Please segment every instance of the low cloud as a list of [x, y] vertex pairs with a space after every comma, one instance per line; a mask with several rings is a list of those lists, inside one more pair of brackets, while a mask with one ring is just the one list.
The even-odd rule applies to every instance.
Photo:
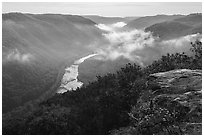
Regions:
[[114, 24], [112, 24], [112, 27], [119, 28], [121, 28], [125, 26], [126, 25], [128, 25], [126, 23], [122, 22], [118, 22]]
[[22, 63], [28, 62], [34, 57], [29, 53], [24, 53], [24, 54], [19, 52], [18, 49], [16, 49], [12, 51], [7, 55], [6, 60], [9, 61], [18, 61]]
[[114, 29], [110, 26], [108, 26], [104, 24], [97, 24], [99, 25], [95, 25], [100, 29], [106, 31], [112, 31]]
[[201, 39], [201, 35], [200, 34], [196, 34], [184, 36], [179, 38], [168, 40], [162, 40], [158, 38], [154, 37], [153, 37], [151, 32], [145, 32], [142, 30], [123, 31], [119, 31], [117, 30], [113, 27], [104, 25], [105, 24], [101, 24], [97, 26], [100, 29], [108, 31], [102, 35], [106, 38], [105, 39], [109, 41], [109, 44], [105, 45], [101, 48], [98, 49], [97, 52], [99, 55], [103, 56], [103, 59], [110, 60], [114, 60], [120, 57], [123, 57], [136, 62], [140, 64], [142, 66], [146, 65], [159, 58], [163, 55], [165, 55], [168, 53], [184, 52], [188, 52], [191, 46], [190, 43], [196, 40], [197, 39]]
[[126, 25], [128, 25], [126, 23], [122, 22], [118, 22], [116, 23], [107, 25], [103, 24], [99, 24], [95, 26], [104, 31], [110, 32], [113, 32], [125, 26]]

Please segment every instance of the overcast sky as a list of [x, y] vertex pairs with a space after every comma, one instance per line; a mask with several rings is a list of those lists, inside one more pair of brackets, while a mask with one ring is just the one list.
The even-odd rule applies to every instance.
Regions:
[[159, 2], [149, 3], [151, 2], [145, 3], [140, 2], [138, 3], [88, 3], [90, 2], [84, 3], [64, 3], [60, 2], [58, 3], [48, 2], [50, 3], [42, 2], [19, 2], [15, 3], [9, 2], [7, 3], [3, 2], [2, 7], [3, 13], [13, 12], [34, 13], [54, 13], [69, 14], [86, 15], [90, 15], [111, 16], [143, 16], [147, 15], [166, 14], [185, 14], [202, 12], [202, 3], [197, 2], [193, 3], [187, 2], [186, 3], [182, 2], [178, 3], [179, 2], [169, 3], [165, 2], [163, 3]]

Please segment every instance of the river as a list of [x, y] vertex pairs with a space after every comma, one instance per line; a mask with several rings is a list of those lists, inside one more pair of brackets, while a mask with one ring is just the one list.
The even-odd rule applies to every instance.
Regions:
[[75, 61], [73, 65], [70, 66], [65, 69], [65, 75], [64, 73], [63, 77], [61, 81], [61, 84], [57, 92], [58, 93], [62, 93], [66, 92], [70, 90], [75, 90], [79, 87], [80, 88], [83, 84], [82, 82], [78, 81], [77, 76], [78, 78], [79, 72], [78, 74], [78, 69], [79, 65], [85, 61], [85, 60], [95, 56], [98, 54], [92, 54], [87, 56], [86, 56], [79, 59]]

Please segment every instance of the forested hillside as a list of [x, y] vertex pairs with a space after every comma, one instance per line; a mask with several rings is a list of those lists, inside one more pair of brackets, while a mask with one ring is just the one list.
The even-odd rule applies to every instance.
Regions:
[[192, 14], [179, 18], [174, 19], [174, 20], [162, 22], [161, 23], [157, 23], [146, 28], [145, 31], [149, 31], [153, 32], [153, 35], [161, 38], [167, 40], [167, 39], [171, 39], [187, 35], [191, 34], [202, 33], [202, 14], [198, 13], [199, 14]]
[[127, 28], [138, 29], [143, 29], [157, 23], [166, 22], [164, 21], [169, 21], [185, 16], [183, 15], [157, 15], [155, 16], [147, 16], [138, 18], [129, 22], [128, 23], [125, 27]]
[[[31, 104], [11, 112], [3, 115], [3, 134], [81, 134], [136, 134], [134, 135], [145, 134], [201, 134], [202, 113], [200, 87], [201, 89], [202, 49], [202, 44], [200, 41], [196, 41], [191, 47], [192, 56], [182, 53], [168, 54], [155, 61], [150, 65], [144, 68], [142, 68], [136, 64], [127, 64], [125, 67], [113, 74], [110, 73], [102, 77], [98, 76], [96, 81], [75, 91], [67, 92], [63, 94], [57, 94], [49, 99], [42, 102], [36, 107]], [[162, 81], [165, 85], [161, 84]]]
[[2, 75], [3, 85], [3, 113], [10, 111], [14, 108], [22, 105], [29, 101], [33, 101], [42, 96], [46, 96], [55, 93], [64, 71], [64, 67], [67, 65], [71, 65], [75, 59], [82, 57], [92, 52], [91, 45], [98, 42], [103, 41], [100, 30], [97, 29], [94, 22], [81, 16], [54, 14], [32, 14], [12, 13], [2, 14], [2, 65], [3, 77]]

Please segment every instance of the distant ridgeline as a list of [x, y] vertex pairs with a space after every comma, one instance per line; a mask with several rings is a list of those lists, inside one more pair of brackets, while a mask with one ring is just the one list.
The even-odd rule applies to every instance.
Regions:
[[202, 33], [202, 14], [200, 13], [196, 14], [192, 14], [182, 17], [174, 19], [175, 20], [167, 21], [163, 22], [152, 25], [146, 28], [145, 27], [145, 31], [149, 31], [153, 32], [153, 35], [161, 38], [162, 39], [169, 39], [176, 38], [182, 36], [199, 33], [203, 34]]

